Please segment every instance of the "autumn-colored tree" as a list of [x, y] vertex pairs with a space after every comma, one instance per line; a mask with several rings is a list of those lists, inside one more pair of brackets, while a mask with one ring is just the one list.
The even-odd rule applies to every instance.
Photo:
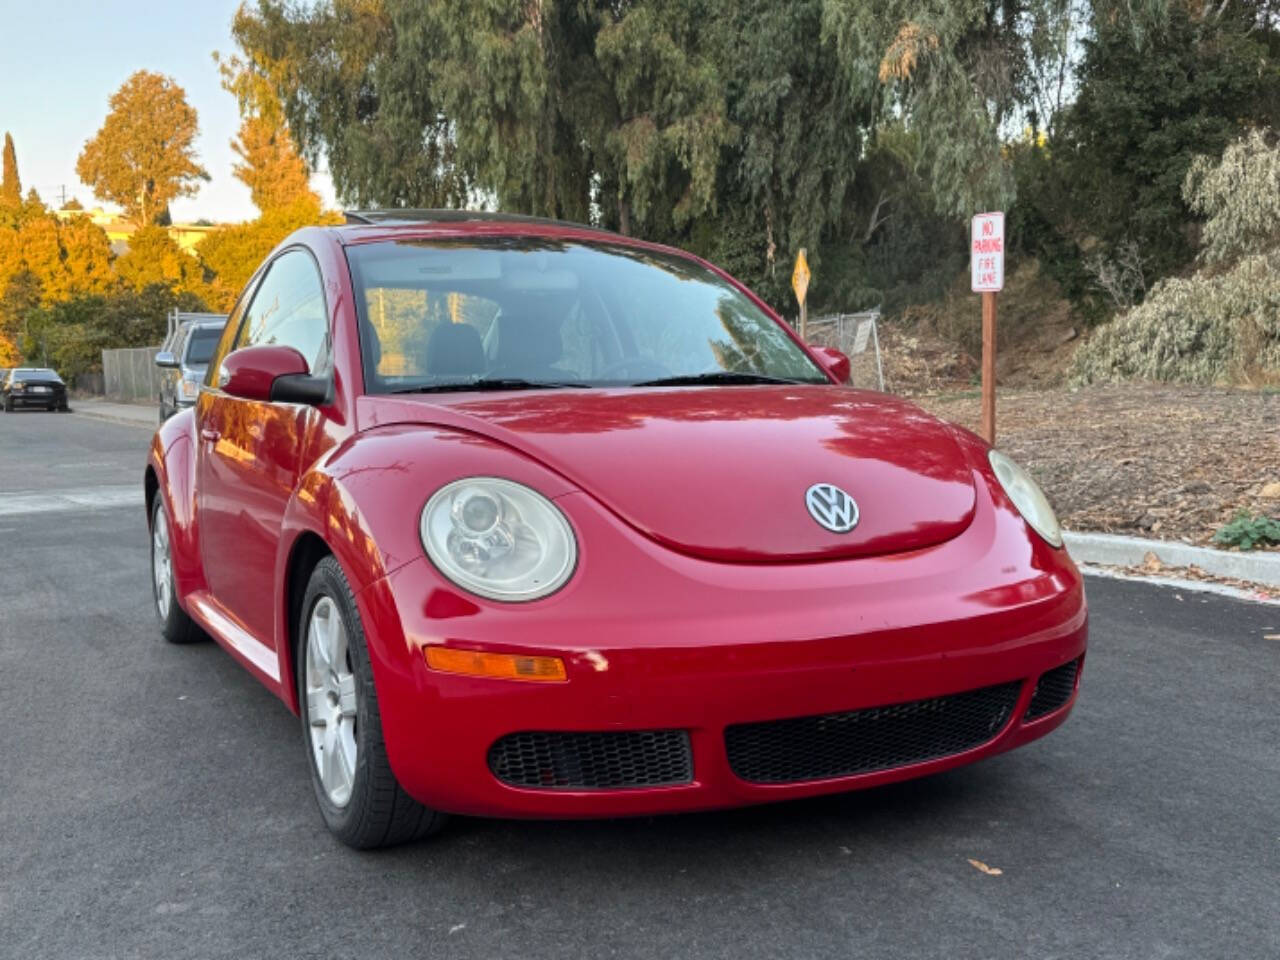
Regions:
[[105, 294], [116, 286], [116, 276], [112, 268], [112, 253], [109, 239], [104, 230], [85, 217], [75, 217], [58, 224], [58, 235], [66, 284], [66, 296], [76, 296], [90, 294]]
[[187, 103], [184, 90], [170, 78], [157, 73], [138, 71], [109, 99], [111, 109], [101, 129], [86, 144], [77, 161], [77, 173], [99, 198], [119, 204], [130, 219], [143, 228], [167, 217], [168, 204], [177, 197], [195, 195], [199, 181], [210, 179], [206, 171], [198, 164], [194, 144], [198, 131], [197, 111]]
[[111, 265], [110, 243], [104, 231], [83, 216], [63, 223], [43, 209], [27, 204], [18, 223], [13, 228], [0, 228], [0, 291], [19, 273], [27, 272], [39, 282], [41, 303], [49, 304], [82, 294], [107, 293], [117, 284]]
[[309, 204], [317, 216], [320, 209], [320, 199], [309, 185], [310, 171], [291, 136], [277, 95], [265, 76], [238, 57], [223, 58], [215, 54], [222, 77], [222, 86], [236, 98], [242, 120], [237, 138], [230, 143], [241, 162], [234, 165], [232, 173], [250, 189], [252, 201], [262, 213]]
[[203, 287], [203, 273], [197, 260], [182, 250], [163, 227], [151, 225], [137, 230], [130, 239], [129, 250], [115, 261], [115, 270], [122, 281], [133, 290], [140, 291], [154, 285], [170, 285], [179, 290], [198, 291]]
[[15, 147], [11, 134], [6, 132], [4, 140], [3, 157], [3, 174], [0, 180], [0, 204], [9, 207], [17, 207], [21, 202], [21, 187], [18, 173]]
[[268, 210], [254, 221], [224, 226], [208, 234], [196, 247], [202, 263], [215, 277], [205, 298], [217, 309], [229, 310], [239, 293], [268, 254], [293, 231], [304, 226], [341, 222], [341, 217], [334, 213], [321, 213], [319, 204], [304, 198], [289, 206]]
[[25, 330], [27, 317], [30, 312], [38, 308], [42, 297], [41, 282], [30, 270], [21, 270], [6, 282], [0, 290], [0, 341], [7, 347], [0, 347], [0, 351], [6, 350], [17, 344]]
[[250, 116], [243, 119], [237, 139], [232, 141], [232, 148], [242, 161], [233, 166], [234, 175], [249, 187], [253, 203], [264, 213], [292, 206], [300, 202], [307, 202], [319, 212], [319, 196], [310, 188], [308, 170], [282, 121], [274, 123], [260, 116]]

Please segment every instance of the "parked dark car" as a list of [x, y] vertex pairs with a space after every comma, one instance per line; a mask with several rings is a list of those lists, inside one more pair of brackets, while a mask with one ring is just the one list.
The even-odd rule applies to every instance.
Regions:
[[225, 325], [225, 317], [215, 319], [192, 321], [181, 326], [162, 350], [156, 354], [155, 363], [164, 370], [159, 395], [159, 421], [163, 422], [181, 409], [191, 406], [198, 395], [200, 386], [204, 379], [209, 361], [218, 343]]
[[69, 410], [66, 385], [55, 371], [45, 368], [14, 368], [0, 386], [0, 394], [5, 412], [13, 412], [18, 406], [38, 406], [50, 411], [57, 410], [64, 412]]

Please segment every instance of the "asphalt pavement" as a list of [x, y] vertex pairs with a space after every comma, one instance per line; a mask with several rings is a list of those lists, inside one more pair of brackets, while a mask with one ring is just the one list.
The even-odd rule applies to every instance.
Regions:
[[[504, 958], [689, 957], [1276, 958], [1280, 949], [1280, 608], [1141, 584], [1091, 579], [1092, 637], [1078, 709], [1061, 730], [1021, 750], [933, 778], [845, 796], [737, 811], [624, 821], [528, 822], [455, 819], [439, 837], [411, 847], [360, 855], [330, 840], [313, 805], [297, 720], [214, 644], [177, 648], [161, 642], [152, 613], [143, 509], [117, 492], [140, 478], [150, 430], [68, 415], [0, 416], [0, 958]], [[50, 508], [31, 512], [20, 498], [69, 492]]]

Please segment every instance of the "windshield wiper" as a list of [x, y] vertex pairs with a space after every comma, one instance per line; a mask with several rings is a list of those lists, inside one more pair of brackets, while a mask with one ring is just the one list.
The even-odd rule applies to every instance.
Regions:
[[540, 381], [521, 378], [480, 378], [473, 380], [447, 382], [394, 389], [389, 392], [396, 394], [477, 391], [495, 391], [570, 388], [587, 388], [589, 384], [560, 381]]
[[724, 371], [714, 371], [695, 374], [677, 375], [634, 383], [632, 386], [674, 386], [716, 384], [736, 385], [741, 384], [814, 384], [825, 381], [812, 381], [778, 377], [746, 372]]

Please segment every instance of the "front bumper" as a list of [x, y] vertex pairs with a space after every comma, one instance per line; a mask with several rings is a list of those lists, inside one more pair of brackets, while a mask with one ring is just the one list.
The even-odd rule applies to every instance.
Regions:
[[[369, 641], [388, 752], [395, 774], [410, 795], [439, 810], [491, 816], [574, 817], [637, 815], [751, 804], [861, 788], [945, 770], [1022, 745], [1062, 724], [1075, 701], [1074, 687], [1065, 705], [1033, 720], [1025, 717], [1039, 676], [1085, 654], [1087, 615], [1082, 579], [1067, 556], [1029, 535], [1022, 521], [981, 495], [971, 529], [948, 543], [907, 554], [829, 563], [757, 566], [712, 563], [676, 555], [629, 531], [619, 540], [619, 522], [582, 493], [559, 500], [578, 530], [580, 544], [609, 543], [608, 552], [583, 551], [575, 578], [561, 593], [529, 605], [501, 605], [470, 598], [445, 581], [424, 557], [409, 561], [356, 596]], [[734, 773], [726, 747], [727, 727], [900, 704], [1010, 683], [1019, 685], [1009, 719], [987, 741], [949, 755], [867, 773], [782, 783], [750, 782]], [[517, 787], [500, 781], [489, 767], [490, 747], [509, 734], [532, 731], [601, 731], [687, 730], [692, 753], [692, 781], [675, 786], [599, 789]], [[426, 668], [421, 647], [439, 643], [466, 648], [562, 656], [569, 679], [563, 683], [535, 683], [445, 675]]]

